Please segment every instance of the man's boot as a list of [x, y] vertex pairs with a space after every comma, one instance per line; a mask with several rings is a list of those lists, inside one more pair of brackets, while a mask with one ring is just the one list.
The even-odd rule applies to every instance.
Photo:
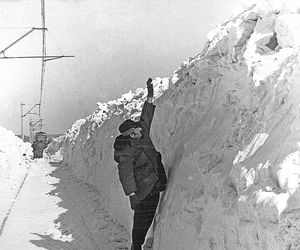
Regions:
[[147, 239], [145, 244], [144, 245], [143, 249], [146, 250], [151, 250], [153, 247], [153, 237], [152, 239], [151, 237]]
[[131, 250], [142, 250], [142, 246], [140, 244], [134, 243], [133, 243], [131, 247]]

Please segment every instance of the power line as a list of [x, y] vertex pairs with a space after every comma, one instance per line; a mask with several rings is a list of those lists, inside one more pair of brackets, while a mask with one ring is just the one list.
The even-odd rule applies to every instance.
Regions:
[[73, 57], [75, 56], [66, 56], [62, 55], [60, 56], [52, 55], [40, 56], [36, 56], [32, 55], [34, 56], [0, 56], [0, 59], [33, 59], [44, 58], [45, 61], [56, 60], [54, 59], [66, 58], [64, 57], [68, 58]]
[[62, 51], [57, 44], [54, 39], [50, 32], [50, 31], [47, 30], [48, 33], [54, 44], [61, 54], [63, 55]]
[[29, 29], [33, 27], [31, 27], [27, 26], [29, 27], [0, 27], [0, 29]]
[[[23, 106], [26, 104], [21, 103], [21, 134], [23, 137], [23, 118], [28, 114], [32, 114], [31, 112], [34, 107], [38, 106], [38, 112], [39, 120], [33, 125], [39, 124], [40, 130], [42, 127], [41, 109], [43, 98], [43, 92], [45, 77], [45, 71], [46, 61], [58, 59], [65, 57], [75, 57], [73, 56], [64, 56], [59, 48], [55, 42], [54, 42], [59, 51], [60, 51], [61, 55], [47, 55], [46, 44], [46, 31], [47, 31], [45, 19], [45, 0], [41, 0], [41, 8], [40, 15], [41, 13], [42, 26], [41, 28], [31, 27], [0, 27], [0, 29], [31, 29], [22, 35], [17, 39], [2, 50], [0, 50], [0, 59], [35, 59], [39, 58], [42, 59], [41, 74], [40, 94], [39, 99], [39, 103], [34, 105], [24, 116], [23, 113]], [[6, 56], [5, 52], [26, 37], [36, 30], [42, 31], [42, 55], [17, 56]]]

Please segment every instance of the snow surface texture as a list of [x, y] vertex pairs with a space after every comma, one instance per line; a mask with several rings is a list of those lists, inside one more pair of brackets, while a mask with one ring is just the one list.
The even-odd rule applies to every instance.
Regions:
[[47, 155], [50, 162], [61, 162], [62, 160], [62, 152], [61, 152], [63, 144], [65, 139], [65, 135], [62, 135], [62, 136], [55, 138], [52, 139], [52, 140], [45, 150], [46, 155]]
[[10, 131], [5, 128], [0, 126], [0, 179], [6, 178], [8, 176], [14, 176], [18, 172], [23, 172], [26, 168], [26, 164], [32, 155], [32, 151], [31, 144], [23, 142], [20, 138], [16, 137], [14, 133]]
[[[163, 160], [168, 173], [169, 183], [156, 220], [153, 249], [191, 250], [196, 249], [211, 250], [236, 249], [293, 250], [300, 249], [300, 109], [300, 69], [299, 62], [300, 4], [295, 1], [274, 1], [268, 0], [253, 5], [230, 21], [222, 25], [208, 34], [208, 40], [203, 52], [182, 65], [169, 81], [159, 79], [155, 79], [156, 110], [151, 133], [154, 143], [163, 156]], [[98, 108], [95, 113], [85, 119], [79, 120], [67, 134], [64, 150], [64, 163], [70, 165], [78, 177], [95, 186], [100, 190], [104, 205], [113, 216], [130, 230], [131, 216], [128, 200], [124, 195], [118, 179], [117, 168], [113, 160], [113, 142], [118, 133], [118, 126], [125, 118], [138, 118], [145, 96], [145, 88], [123, 95], [120, 99], [106, 103], [98, 103]]]
[[[1, 199], [0, 212], [0, 218], [5, 218], [10, 207], [11, 202], [14, 198], [19, 188], [19, 184], [22, 180], [27, 171], [30, 160], [32, 156], [32, 151], [31, 144], [25, 143], [19, 138], [15, 136], [13, 132], [6, 129], [0, 126], [0, 195]], [[0, 234], [2, 230], [1, 227]]]
[[[138, 119], [144, 102], [146, 98], [147, 93], [146, 89], [139, 88], [134, 93], [130, 92], [125, 94], [119, 99], [105, 103], [98, 102], [98, 109], [91, 115], [85, 119], [81, 119], [74, 123], [71, 129], [66, 135], [64, 147], [62, 151], [64, 159], [64, 164], [71, 166], [76, 176], [88, 183], [93, 184], [102, 194], [102, 201], [105, 208], [111, 213], [112, 217], [127, 227], [127, 232], [131, 232], [132, 214], [128, 198], [124, 194], [118, 176], [117, 167], [113, 157], [113, 143], [118, 133], [118, 127], [125, 118]], [[169, 88], [169, 80], [156, 78], [154, 88], [157, 96], [161, 96], [165, 90]]]

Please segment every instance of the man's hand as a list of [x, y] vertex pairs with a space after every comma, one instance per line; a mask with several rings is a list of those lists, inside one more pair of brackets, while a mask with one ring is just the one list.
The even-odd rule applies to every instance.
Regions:
[[147, 83], [148, 97], [149, 98], [153, 98], [153, 88], [152, 79], [150, 78], [148, 78]]
[[132, 210], [135, 210], [140, 202], [140, 201], [137, 196], [137, 195], [134, 194], [134, 195], [129, 196], [130, 200], [130, 202]]
[[148, 78], [147, 83], [147, 87], [149, 83], [150, 85], [152, 81], [152, 78]]

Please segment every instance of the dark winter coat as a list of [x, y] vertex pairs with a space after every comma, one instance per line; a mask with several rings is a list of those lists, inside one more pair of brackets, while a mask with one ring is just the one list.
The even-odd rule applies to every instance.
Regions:
[[[156, 185], [158, 191], [162, 191], [165, 189], [166, 179], [164, 170], [161, 161], [161, 157], [159, 152], [157, 152], [150, 137], [150, 129], [155, 109], [154, 105], [145, 101], [138, 126], [142, 128], [142, 138], [138, 139], [133, 139], [128, 136], [119, 135], [116, 139], [114, 145], [114, 158], [118, 165], [119, 178], [126, 195], [135, 192], [137, 196], [142, 201], [153, 189]], [[160, 179], [164, 179], [165, 183], [161, 186]], [[159, 178], [162, 171], [164, 176], [165, 177]]]

